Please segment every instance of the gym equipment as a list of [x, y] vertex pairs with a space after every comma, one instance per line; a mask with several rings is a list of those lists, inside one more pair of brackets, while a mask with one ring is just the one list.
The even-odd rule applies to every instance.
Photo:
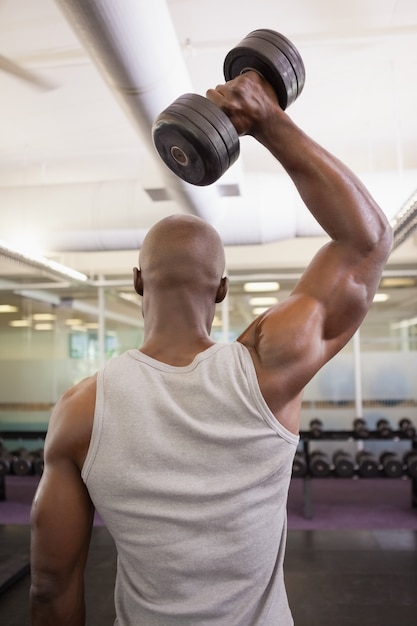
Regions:
[[353, 422], [353, 431], [355, 438], [361, 439], [365, 439], [369, 438], [370, 434], [369, 428], [368, 427], [364, 419], [360, 418], [356, 418]]
[[406, 467], [407, 472], [410, 477], [417, 480], [417, 450], [409, 450], [404, 454], [403, 458], [403, 462]]
[[42, 476], [44, 468], [44, 453], [43, 448], [40, 448], [32, 452], [32, 464], [34, 473], [38, 476]]
[[399, 428], [401, 432], [401, 433], [405, 438], [412, 439], [416, 436], [416, 429], [409, 418], [403, 417], [405, 418], [400, 419], [399, 422]]
[[[189, 183], [200, 186], [210, 185], [223, 175], [239, 156], [240, 148], [238, 133], [226, 114], [209, 100], [197, 94], [188, 93], [179, 97], [156, 118], [152, 127], [152, 137], [155, 148], [166, 165], [179, 177]], [[252, 70], [262, 75], [274, 88], [280, 107], [284, 110], [301, 94], [305, 80], [305, 68], [298, 50], [285, 36], [269, 29], [258, 29], [250, 33], [226, 55], [223, 68], [225, 80], [229, 81], [246, 72]]]
[[333, 455], [333, 460], [334, 468], [336, 476], [344, 478], [348, 478], [352, 477], [355, 473], [355, 465], [353, 457], [346, 451], [341, 449], [342, 450], [336, 450]]
[[384, 439], [391, 438], [393, 434], [393, 431], [387, 419], [383, 418], [382, 418], [377, 421], [376, 427], [378, 432], [379, 437], [384, 438]]
[[11, 463], [11, 472], [16, 475], [21, 476], [29, 475], [34, 473], [39, 476], [42, 475], [44, 466], [43, 453], [43, 449], [40, 448], [31, 452], [24, 448], [17, 449], [11, 453], [12, 458]]
[[32, 474], [33, 468], [32, 462], [33, 458], [25, 448], [21, 448], [12, 452], [13, 459], [11, 464], [12, 474], [19, 476], [26, 476]]
[[323, 425], [321, 420], [317, 418], [315, 418], [310, 421], [309, 427], [310, 425], [310, 434], [312, 438], [317, 439], [321, 438], [323, 433]]
[[358, 471], [359, 475], [365, 478], [371, 478], [379, 476], [379, 464], [377, 458], [368, 450], [363, 450], [358, 452], [356, 456], [356, 460], [358, 465]]
[[11, 470], [12, 455], [11, 454], [7, 449], [3, 448], [0, 451], [0, 478], [10, 474]]
[[294, 457], [292, 469], [292, 478], [300, 478], [306, 476], [307, 472], [307, 464], [305, 455], [302, 451], [297, 451]]
[[403, 474], [403, 463], [394, 451], [385, 451], [380, 454], [379, 460], [383, 470], [384, 475], [390, 478], [400, 478]]
[[326, 477], [330, 475], [331, 471], [331, 463], [329, 458], [324, 452], [319, 450], [316, 450], [311, 453], [310, 457], [309, 468], [311, 475], [317, 477]]

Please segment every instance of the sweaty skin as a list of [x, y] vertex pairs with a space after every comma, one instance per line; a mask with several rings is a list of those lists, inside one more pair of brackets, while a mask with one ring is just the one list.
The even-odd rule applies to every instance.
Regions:
[[[287, 300], [271, 308], [248, 327], [237, 339], [250, 350], [262, 394], [275, 417], [291, 433], [298, 433], [302, 391], [308, 382], [350, 339], [361, 323], [371, 304], [392, 245], [392, 232], [383, 213], [363, 185], [349, 169], [310, 138], [281, 110], [271, 87], [257, 73], [250, 72], [207, 92], [207, 97], [226, 112], [240, 135], [251, 135], [267, 149], [285, 169], [311, 213], [329, 235], [331, 241], [317, 253]], [[31, 613], [33, 626], [81, 626], [85, 624], [84, 572], [92, 529], [94, 508], [80, 474], [89, 446], [95, 408], [96, 376], [91, 376], [67, 391], [57, 403], [52, 414], [45, 444], [45, 469], [32, 509], [31, 565], [32, 569]], [[154, 225], [141, 247], [139, 268], [134, 268], [134, 287], [142, 297], [145, 334], [141, 352], [171, 365], [187, 365], [200, 352], [213, 344], [210, 333], [216, 302], [222, 301], [227, 291], [227, 280], [224, 276], [224, 252], [219, 236], [210, 225], [193, 216], [172, 216]]]

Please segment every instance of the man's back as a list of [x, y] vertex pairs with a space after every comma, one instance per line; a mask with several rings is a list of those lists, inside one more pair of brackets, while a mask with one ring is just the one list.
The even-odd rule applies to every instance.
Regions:
[[116, 603], [120, 625], [215, 625], [246, 626], [258, 624], [289, 626], [292, 622], [282, 577], [286, 527], [286, 504], [293, 457], [299, 438], [283, 428], [272, 415], [261, 395], [250, 355], [240, 343], [215, 345], [201, 353], [187, 367], [174, 367], [155, 360], [134, 349], [109, 362], [97, 380], [97, 403], [92, 440], [82, 475], [94, 503], [116, 541], [119, 557]]

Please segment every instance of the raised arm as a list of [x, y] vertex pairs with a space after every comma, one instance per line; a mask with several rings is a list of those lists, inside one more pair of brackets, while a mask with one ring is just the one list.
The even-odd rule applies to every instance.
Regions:
[[[282, 417], [285, 407], [296, 401], [305, 385], [324, 363], [337, 353], [347, 342], [358, 328], [371, 304], [392, 245], [392, 232], [385, 216], [372, 197], [355, 175], [343, 164], [299, 129], [279, 106], [271, 87], [253, 71], [207, 93], [207, 96], [225, 110], [240, 134], [250, 134], [268, 149], [282, 165], [292, 180], [310, 212], [330, 236], [331, 241], [321, 249], [311, 262], [289, 298], [256, 320], [239, 338], [252, 352], [261, 388], [268, 403], [278, 419], [295, 431], [298, 427], [293, 418]], [[277, 198], [277, 211], [284, 209]]]
[[93, 522], [94, 509], [81, 477], [81, 469], [89, 446], [95, 403], [95, 378], [91, 378], [70, 389], [57, 404], [52, 414], [45, 443], [45, 468], [32, 506], [31, 517], [31, 580], [30, 601], [32, 626], [85, 626], [84, 580], [84, 570], [87, 558]]

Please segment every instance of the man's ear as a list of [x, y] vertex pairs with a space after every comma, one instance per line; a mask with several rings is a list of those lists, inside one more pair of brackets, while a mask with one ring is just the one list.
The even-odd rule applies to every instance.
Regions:
[[133, 281], [135, 290], [141, 297], [143, 294], [143, 283], [142, 279], [141, 272], [137, 267], [133, 267]]
[[228, 289], [229, 281], [227, 277], [223, 277], [221, 280], [218, 290], [217, 290], [215, 302], [219, 303], [223, 301], [227, 293]]

